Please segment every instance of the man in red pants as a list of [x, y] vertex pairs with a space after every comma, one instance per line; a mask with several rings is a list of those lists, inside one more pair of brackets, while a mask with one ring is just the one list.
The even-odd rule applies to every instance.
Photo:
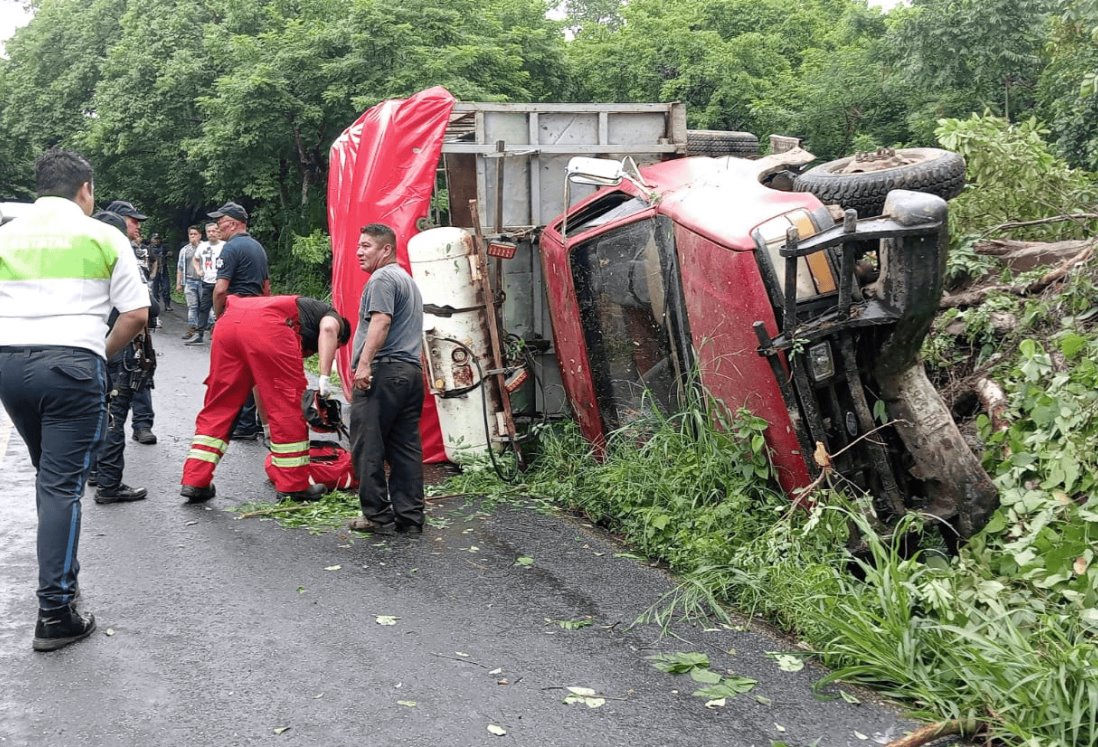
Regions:
[[350, 338], [350, 323], [328, 304], [311, 298], [294, 296], [230, 297], [217, 325], [217, 336], [213, 338], [205, 403], [196, 420], [196, 431], [183, 471], [181, 495], [191, 502], [204, 502], [214, 497], [213, 472], [227, 448], [234, 420], [253, 386], [258, 388], [259, 396], [267, 411], [275, 486], [280, 499], [313, 499], [325, 493], [325, 486], [311, 484], [309, 477], [309, 451], [308, 428], [300, 407], [306, 384], [302, 359], [318, 352], [323, 389], [330, 373], [336, 350]]

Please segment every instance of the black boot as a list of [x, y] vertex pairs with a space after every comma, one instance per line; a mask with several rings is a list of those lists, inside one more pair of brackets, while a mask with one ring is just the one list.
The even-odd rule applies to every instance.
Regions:
[[278, 492], [278, 500], [283, 501], [289, 500], [305, 502], [318, 500], [329, 492], [328, 488], [321, 484], [312, 484], [305, 490], [289, 492]]
[[93, 614], [82, 615], [77, 611], [74, 603], [61, 608], [52, 610], [40, 610], [35, 630], [35, 635], [32, 645], [35, 651], [45, 652], [57, 650], [86, 637], [95, 630], [96, 624]]
[[215, 485], [211, 485], [205, 487], [201, 487], [189, 485], [182, 485], [180, 494], [187, 499], [187, 503], [203, 503], [215, 497], [216, 493]]

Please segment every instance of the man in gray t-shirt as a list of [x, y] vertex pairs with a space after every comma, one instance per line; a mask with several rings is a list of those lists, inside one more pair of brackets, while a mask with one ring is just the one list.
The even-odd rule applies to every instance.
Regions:
[[[423, 306], [421, 294], [413, 279], [396, 263], [396, 236], [391, 228], [380, 223], [362, 227], [357, 254], [361, 269], [371, 275], [363, 291], [351, 359], [355, 367], [350, 429], [354, 464], [360, 480], [359, 495], [363, 515], [350, 522], [350, 529], [381, 534], [401, 533], [421, 535], [424, 519], [422, 456], [419, 422], [424, 396], [420, 359], [422, 346]], [[391, 470], [387, 481], [385, 471], [386, 460]]]

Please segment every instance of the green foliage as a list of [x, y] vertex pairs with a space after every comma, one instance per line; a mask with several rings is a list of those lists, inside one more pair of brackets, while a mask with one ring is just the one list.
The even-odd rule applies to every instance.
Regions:
[[[1015, 125], [995, 116], [974, 114], [966, 119], [945, 119], [940, 121], [936, 134], [943, 147], [960, 153], [965, 158], [969, 188], [952, 202], [950, 208], [951, 233], [955, 236], [980, 234], [997, 225], [1011, 221], [1027, 221], [1073, 212], [1084, 212], [1098, 196], [1094, 183], [1089, 175], [1073, 170], [1050, 150], [1043, 138], [1048, 131], [1033, 118]], [[1061, 222], [1030, 228], [1012, 235], [1033, 240], [1051, 240], [1085, 236], [1089, 226], [1073, 222]]]
[[710, 665], [708, 656], [701, 652], [690, 652], [686, 653], [679, 653], [659, 654], [647, 657], [651, 663], [653, 667], [661, 671], [673, 674], [689, 673], [696, 669], [707, 669]]
[[921, 0], [897, 12], [889, 32], [889, 50], [899, 71], [908, 79], [914, 89], [923, 91], [923, 100], [939, 98], [943, 90], [962, 94], [969, 112], [987, 107], [1009, 119], [1014, 112], [1025, 110], [1030, 90], [1046, 60], [1044, 55], [1045, 23], [1052, 4], [1051, 0]]
[[1098, 171], [1098, 86], [1098, 46], [1095, 35], [1098, 30], [1098, 5], [1092, 0], [1061, 0], [1059, 16], [1052, 23], [1048, 44], [1054, 52], [1049, 64], [1042, 73], [1038, 88], [1040, 103], [1039, 109], [1042, 119], [1050, 123], [1059, 152], [1072, 166]]

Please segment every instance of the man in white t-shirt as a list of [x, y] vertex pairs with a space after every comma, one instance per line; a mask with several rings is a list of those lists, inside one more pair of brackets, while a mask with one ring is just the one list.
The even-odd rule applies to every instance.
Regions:
[[224, 242], [221, 241], [219, 229], [216, 223], [207, 223], [206, 228], [207, 241], [202, 243], [195, 252], [193, 259], [194, 270], [200, 275], [199, 300], [196, 318], [198, 323], [193, 334], [186, 339], [185, 345], [199, 345], [205, 341], [204, 335], [207, 330], [211, 330], [216, 318], [213, 308], [213, 292], [217, 279], [218, 262]]

